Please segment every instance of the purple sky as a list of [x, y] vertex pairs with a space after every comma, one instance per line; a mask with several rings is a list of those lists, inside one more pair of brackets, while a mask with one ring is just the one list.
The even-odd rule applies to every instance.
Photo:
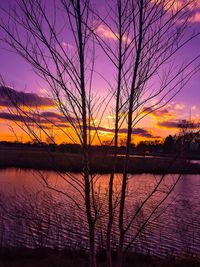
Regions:
[[[6, 84], [11, 86], [15, 88], [15, 90], [20, 91], [34, 92], [40, 95], [44, 95], [47, 86], [45, 82], [35, 74], [30, 64], [24, 61], [20, 56], [15, 53], [11, 52], [7, 50], [5, 45], [0, 41], [0, 73], [4, 80]], [[197, 118], [200, 113], [199, 103], [200, 97], [200, 73], [197, 73], [190, 81], [184, 89], [172, 100], [168, 106], [169, 112], [176, 113], [177, 118], [186, 118], [187, 114], [189, 115], [190, 108], [192, 111], [192, 115]], [[177, 65], [185, 59], [188, 60], [200, 53], [200, 36], [194, 40], [188, 45], [177, 55], [176, 59]], [[111, 65], [100, 50], [97, 50], [96, 58], [102, 58], [97, 60], [98, 66], [96, 67], [97, 71], [101, 71], [109, 80], [113, 80], [112, 73], [112, 69]], [[195, 10], [194, 16], [196, 16], [194, 21], [190, 23], [189, 33], [194, 31], [198, 31], [200, 26], [200, 16], [198, 17], [200, 10], [200, 3], [197, 4], [199, 5]], [[106, 92], [107, 88], [106, 84], [96, 74], [94, 83], [97, 91]], [[96, 1], [96, 8], [100, 10], [101, 13], [105, 7], [105, 1]], [[7, 8], [9, 3], [10, 5], [16, 2], [13, 0], [6, 1], [1, 1], [0, 6], [2, 8]], [[68, 39], [63, 37], [63, 42], [70, 43], [70, 36]], [[0, 16], [2, 20], [6, 20], [7, 16], [4, 13], [4, 16]], [[61, 17], [59, 23], [62, 24]], [[51, 13], [52, 12], [51, 7], [49, 7]], [[3, 33], [0, 31], [1, 37]], [[151, 127], [154, 126], [150, 122]], [[106, 127], [109, 125], [103, 125]]]

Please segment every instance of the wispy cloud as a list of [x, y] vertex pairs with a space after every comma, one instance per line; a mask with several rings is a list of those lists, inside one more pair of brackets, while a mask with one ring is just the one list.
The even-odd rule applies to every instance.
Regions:
[[[113, 41], [119, 40], [119, 34], [114, 32], [107, 26], [103, 24], [101, 24], [97, 27], [96, 32], [96, 33], [100, 35], [100, 36], [105, 38], [108, 39], [115, 40]], [[123, 39], [123, 43], [124, 42], [130, 43], [131, 40], [130, 39], [128, 36], [124, 35], [122, 41]]]
[[74, 46], [67, 42], [63, 41], [62, 44], [63, 47], [69, 49], [74, 49]]
[[[164, 10], [168, 12], [174, 12], [174, 13], [187, 10], [190, 12], [188, 20], [188, 23], [199, 23], [200, 21], [200, 0], [192, 0], [194, 1], [188, 0], [151, 0], [152, 5], [153, 4], [160, 5], [160, 7]], [[185, 19], [179, 19], [178, 23], [185, 22]]]
[[160, 5], [165, 11], [169, 11], [176, 12], [180, 10], [184, 7], [186, 7], [191, 10], [191, 9], [196, 8], [195, 0], [194, 1], [188, 0], [151, 0], [152, 3], [158, 5]]
[[200, 21], [200, 12], [196, 12], [193, 16], [190, 17], [189, 22], [192, 23], [199, 23]]
[[[132, 130], [132, 134], [143, 137], [148, 138], [160, 138], [160, 136], [155, 136], [148, 130], [141, 128], [133, 128]], [[96, 130], [98, 131], [110, 133], [114, 133], [115, 130], [113, 129], [102, 127], [96, 127], [98, 128], [93, 127], [92, 130]], [[119, 133], [122, 134], [127, 134], [127, 129], [125, 128], [121, 128], [120, 130], [119, 128]]]
[[175, 105], [174, 109], [177, 110], [184, 110], [185, 109], [185, 105], [184, 104], [180, 104], [179, 103], [175, 104]]

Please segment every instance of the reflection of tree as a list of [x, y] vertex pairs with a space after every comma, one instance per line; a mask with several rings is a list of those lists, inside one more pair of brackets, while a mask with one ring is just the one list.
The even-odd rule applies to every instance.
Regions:
[[[9, 111], [17, 113], [22, 122], [17, 124], [32, 138], [40, 139], [40, 131], [54, 143], [52, 136], [42, 123], [48, 123], [61, 131], [70, 141], [81, 145], [82, 179], [77, 180], [75, 175], [70, 173], [59, 173], [60, 179], [77, 192], [84, 203], [84, 210], [86, 215], [89, 240], [90, 262], [91, 267], [96, 267], [96, 248], [95, 243], [97, 222], [104, 217], [108, 266], [113, 266], [111, 254], [112, 250], [112, 243], [113, 225], [117, 220], [117, 229], [119, 233], [117, 240], [117, 267], [122, 267], [126, 250], [130, 247], [174, 188], [179, 178], [175, 179], [163, 196], [152, 208], [135, 235], [131, 236], [131, 228], [144, 207], [160, 189], [165, 177], [155, 178], [156, 183], [151, 192], [147, 194], [136, 211], [126, 217], [127, 207], [127, 196], [129, 181], [128, 167], [130, 163], [131, 145], [134, 126], [147, 115], [165, 105], [186, 85], [189, 80], [199, 69], [198, 56], [193, 58], [177, 67], [172, 63], [182, 48], [196, 37], [199, 33], [188, 34], [187, 29], [187, 24], [191, 15], [191, 6], [194, 1], [186, 1], [179, 7], [173, 8], [174, 1], [155, 1], [143, 0], [139, 1], [119, 0], [113, 1], [106, 16], [95, 11], [91, 5], [92, 1], [68, 0], [52, 1], [52, 10], [48, 9], [44, 1], [37, 0], [33, 2], [21, 0], [17, 3], [17, 9], [11, 7], [7, 22], [1, 20], [0, 28], [4, 31], [6, 44], [31, 64], [37, 74], [44, 79], [49, 86], [52, 98], [58, 111], [57, 118], [61, 113], [65, 128], [50, 119], [44, 119], [44, 115], [36, 108], [27, 106], [20, 103], [8, 93], [13, 106]], [[98, 176], [92, 173], [90, 163], [90, 148], [95, 137], [101, 142], [98, 132], [104, 114], [110, 99], [114, 100], [113, 159], [108, 188], [104, 195], [105, 201], [101, 199], [102, 188]], [[96, 49], [100, 49], [107, 57], [113, 68], [115, 80], [111, 79], [100, 72], [100, 76], [107, 82], [111, 93], [103, 100], [94, 92], [93, 80], [96, 73]], [[117, 159], [120, 133], [125, 134], [125, 153], [121, 185], [120, 189], [115, 187]], [[69, 191], [64, 191], [49, 183], [48, 177], [42, 174], [40, 178], [47, 187], [63, 195], [75, 205], [77, 209], [82, 209], [79, 200], [70, 195]], [[63, 36], [70, 36], [72, 47], [63, 45]], [[101, 35], [102, 24], [107, 29], [106, 36]], [[65, 17], [61, 27], [57, 23], [59, 18]], [[152, 86], [153, 80], [157, 79], [156, 83]], [[103, 207], [107, 208], [106, 212]]]
[[176, 202], [178, 207], [173, 211], [174, 213], [174, 217], [176, 229], [176, 233], [177, 233], [181, 242], [182, 248], [182, 250], [186, 257], [192, 255], [193, 253], [192, 248], [195, 244], [195, 240], [194, 235], [195, 237], [194, 228], [194, 222], [198, 224], [198, 216], [194, 216], [195, 207], [194, 207], [189, 199], [178, 199], [180, 200]]

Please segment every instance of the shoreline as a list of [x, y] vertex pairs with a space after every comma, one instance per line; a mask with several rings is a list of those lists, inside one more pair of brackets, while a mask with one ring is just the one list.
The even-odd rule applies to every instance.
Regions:
[[[11, 168], [31, 169], [38, 170], [44, 170], [64, 172], [72, 172], [77, 173], [81, 172], [83, 167], [81, 155], [77, 153], [73, 153], [67, 152], [64, 153], [60, 152], [52, 152], [45, 150], [23, 150], [9, 149], [2, 150], [1, 148], [0, 153], [0, 169]], [[135, 155], [130, 157], [128, 169], [128, 173], [133, 174], [141, 174], [145, 173], [158, 174], [200, 174], [200, 164], [196, 163], [191, 163], [190, 160], [184, 159], [175, 159], [175, 156], [167, 157], [154, 157], [148, 156], [144, 157]], [[112, 168], [112, 163], [113, 159], [111, 154], [101, 153], [97, 153], [93, 152], [90, 154], [91, 168], [91, 173], [95, 173], [106, 174], [111, 172]], [[122, 173], [124, 164], [124, 158], [121, 154], [117, 158], [116, 169], [116, 173]]]

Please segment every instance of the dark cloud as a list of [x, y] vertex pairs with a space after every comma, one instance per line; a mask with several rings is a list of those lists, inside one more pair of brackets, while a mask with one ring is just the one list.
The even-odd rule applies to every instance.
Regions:
[[66, 121], [66, 118], [60, 114], [59, 114], [55, 112], [43, 112], [42, 111], [41, 116], [46, 118], [49, 119], [57, 119], [61, 121], [63, 121], [65, 119]]
[[158, 126], [167, 128], [172, 129], [170, 128], [176, 129], [185, 128], [192, 129], [196, 129], [200, 127], [200, 124], [195, 122], [191, 122], [186, 120], [179, 120], [175, 121], [166, 121], [158, 122]]
[[[28, 123], [31, 125], [39, 124], [42, 128], [45, 123], [46, 125], [45, 127], [49, 127], [47, 125], [54, 125], [61, 128], [66, 127], [64, 128], [69, 127], [69, 124], [67, 118], [57, 113], [51, 112], [44, 112], [40, 114], [35, 114], [27, 113], [27, 117], [26, 115], [14, 114], [5, 112], [1, 112], [3, 113], [0, 113], [0, 119], [3, 119], [11, 121]], [[76, 120], [74, 119], [72, 118], [72, 120]]]
[[[67, 123], [71, 122], [75, 123], [79, 121], [78, 120], [77, 118], [72, 117], [68, 118], [64, 116], [61, 114], [54, 112], [50, 112], [46, 111], [48, 112], [42, 112], [41, 115], [42, 118], [47, 120], [52, 121], [63, 123]], [[82, 120], [80, 119], [79, 119], [80, 122]]]
[[15, 90], [8, 87], [0, 86], [0, 106], [3, 107], [11, 107], [15, 105], [23, 106], [21, 105], [23, 105], [31, 107], [35, 107], [35, 106], [39, 107], [50, 106], [54, 106], [54, 103], [52, 99], [46, 97], [42, 97], [34, 93], [31, 93], [19, 92]]
[[181, 124], [177, 121], [161, 121], [163, 122], [158, 122], [157, 124], [158, 126], [171, 129], [180, 128], [179, 124], [180, 125]]
[[[44, 112], [39, 115], [33, 115], [29, 114], [29, 116], [20, 115], [7, 113], [6, 112], [2, 112], [1, 114], [0, 112], [0, 119], [2, 119], [19, 122], [25, 122], [30, 124], [28, 125], [33, 125], [34, 122], [42, 126], [43, 124], [47, 125], [44, 127], [48, 127], [48, 125], [54, 125], [58, 127], [63, 128], [70, 127], [67, 118], [66, 118], [60, 114], [52, 112]], [[132, 131], [133, 134], [143, 137], [148, 138], [160, 138], [160, 136], [156, 136], [152, 135], [152, 133], [145, 129], [141, 128], [134, 128]], [[114, 129], [111, 129], [103, 127], [98, 127], [96, 128], [92, 126], [89, 128], [92, 130], [96, 130], [110, 133], [114, 133]], [[119, 129], [119, 133], [123, 134], [127, 134], [127, 129], [123, 128]], [[72, 118], [72, 120], [76, 120], [74, 119]]]
[[[142, 128], [135, 128], [132, 130], [132, 134], [134, 134], [142, 137], [151, 138], [160, 138], [160, 136], [156, 136], [152, 135], [149, 131]], [[107, 128], [102, 127], [98, 127], [97, 129], [98, 131], [102, 131], [111, 133], [115, 133], [113, 132], [116, 130]], [[127, 134], [127, 129], [123, 128], [121, 129], [119, 129], [119, 133]], [[94, 130], [95, 130], [95, 128], [91, 128]]]
[[5, 113], [7, 112], [3, 112], [1, 113], [0, 114], [0, 119], [11, 120], [9, 121], [24, 122], [32, 122], [32, 119], [26, 116], [19, 115], [15, 114]]
[[157, 136], [152, 135], [149, 131], [148, 131], [144, 129], [140, 128], [135, 128], [135, 130], [134, 128], [132, 132], [134, 132], [132, 133], [143, 137], [150, 138], [160, 138]]

